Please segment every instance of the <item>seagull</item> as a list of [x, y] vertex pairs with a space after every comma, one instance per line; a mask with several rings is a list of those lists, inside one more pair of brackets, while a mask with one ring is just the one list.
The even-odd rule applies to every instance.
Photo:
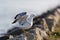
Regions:
[[[25, 15], [24, 17], [26, 16], [27, 18], [25, 18], [25, 20], [22, 20], [22, 22], [20, 23], [20, 21], [19, 21], [22, 17], [19, 18], [19, 20], [16, 21], [17, 22], [12, 25], [12, 28], [9, 29], [18, 28], [21, 29], [24, 32], [24, 35], [26, 36], [26, 31], [25, 30], [30, 29], [32, 26], [33, 25], [33, 18], [36, 16], [34, 14], [31, 14], [27, 16]], [[12, 33], [13, 31], [16, 31], [16, 30], [13, 30], [11, 32], [8, 33]], [[16, 18], [19, 17], [17, 16]], [[17, 20], [15, 19], [15, 20]], [[25, 21], [23, 22], [23, 21]], [[22, 24], [21, 23], [22, 23]]]
[[26, 20], [23, 24], [24, 25], [19, 24], [19, 20], [18, 22], [14, 24], [14, 27], [19, 27], [21, 29], [28, 29], [32, 27], [33, 23], [33, 19], [35, 16], [36, 15], [32, 14], [28, 16]]

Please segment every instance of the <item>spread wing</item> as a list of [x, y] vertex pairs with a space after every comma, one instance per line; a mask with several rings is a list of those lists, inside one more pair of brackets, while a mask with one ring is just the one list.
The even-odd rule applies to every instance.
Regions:
[[18, 20], [23, 19], [23, 18], [26, 14], [26, 12], [24, 12], [17, 14], [14, 18], [15, 20], [11, 23], [13, 24], [17, 22]]
[[25, 15], [26, 15], [27, 12], [23, 12], [18, 14], [17, 14], [14, 19], [16, 19], [19, 15], [21, 17]]

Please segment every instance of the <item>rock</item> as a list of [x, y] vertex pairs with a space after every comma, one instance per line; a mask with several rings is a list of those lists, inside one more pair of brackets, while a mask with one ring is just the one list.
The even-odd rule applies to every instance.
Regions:
[[[43, 40], [43, 38], [44, 36], [41, 35], [44, 35], [44, 32], [43, 30], [42, 33], [40, 28], [35, 28], [33, 29], [28, 30], [30, 31], [26, 31], [26, 35], [24, 35], [24, 33], [21, 34], [14, 37], [15, 38], [9, 39], [7, 40]], [[47, 35], [46, 34], [45, 37], [49, 37]]]

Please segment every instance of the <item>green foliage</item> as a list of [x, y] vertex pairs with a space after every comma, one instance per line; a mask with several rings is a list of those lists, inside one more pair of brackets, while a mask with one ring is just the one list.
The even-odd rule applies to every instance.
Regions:
[[[60, 39], [60, 25], [58, 25], [55, 27], [55, 32], [52, 32], [51, 36], [48, 38], [48, 40], [57, 40], [58, 39], [59, 40]], [[60, 23], [59, 23], [60, 24]], [[59, 39], [58, 38], [59, 38]]]

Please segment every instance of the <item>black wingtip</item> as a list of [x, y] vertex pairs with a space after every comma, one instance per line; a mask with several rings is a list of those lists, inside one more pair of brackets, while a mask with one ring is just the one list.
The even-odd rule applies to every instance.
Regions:
[[18, 21], [16, 20], [11, 23], [13, 24], [17, 22]]

